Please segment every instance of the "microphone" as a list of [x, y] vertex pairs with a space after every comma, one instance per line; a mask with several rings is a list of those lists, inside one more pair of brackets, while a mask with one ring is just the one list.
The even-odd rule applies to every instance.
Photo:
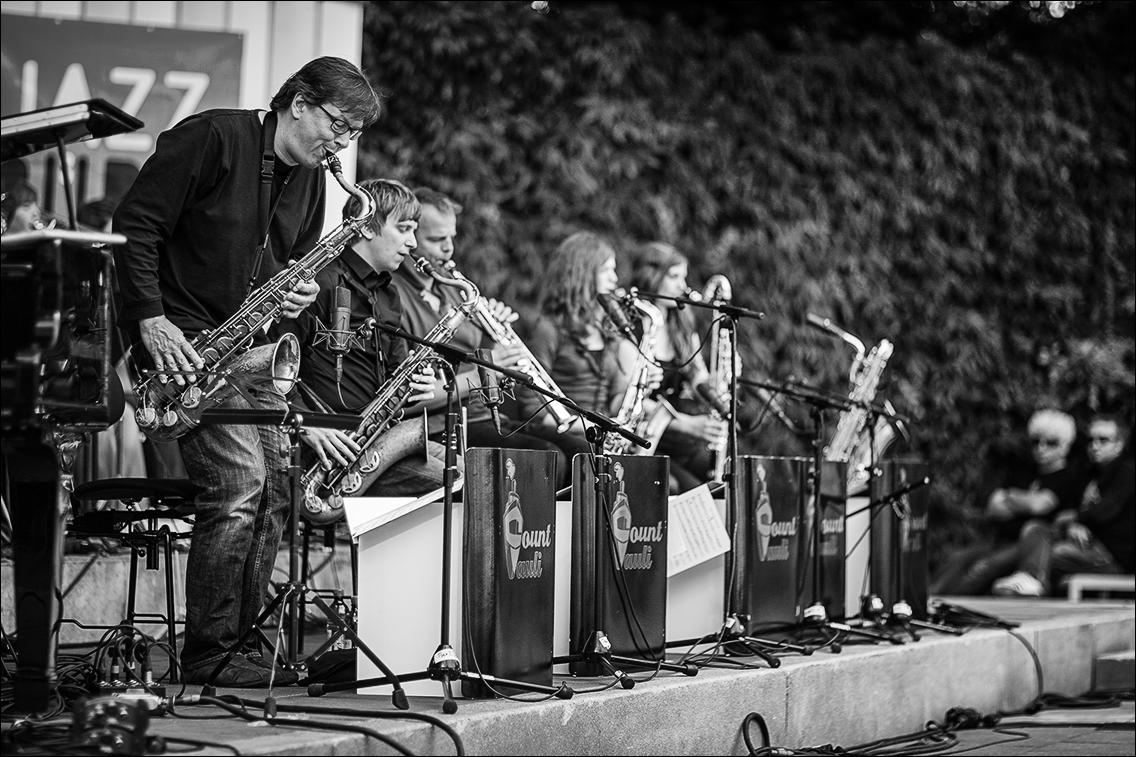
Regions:
[[631, 322], [627, 315], [623, 310], [616, 298], [623, 290], [616, 290], [616, 294], [601, 294], [598, 298], [601, 305], [617, 329], [625, 336], [632, 341], [637, 341]]
[[329, 336], [327, 342], [328, 350], [336, 355], [336, 377], [337, 383], [342, 379], [343, 365], [343, 356], [350, 350], [350, 338], [352, 334], [350, 327], [350, 318], [352, 299], [350, 291], [345, 287], [337, 286], [335, 292], [335, 305], [331, 310]]
[[695, 390], [699, 397], [718, 413], [721, 417], [728, 420], [731, 414], [727, 405], [714, 391], [707, 382], [702, 382], [694, 387]]
[[[501, 421], [498, 407], [504, 402], [502, 396], [496, 374], [482, 365], [478, 365], [479, 380], [483, 394], [483, 404], [489, 408], [497, 435], [502, 435]], [[490, 350], [482, 348], [475, 351], [475, 355], [480, 361], [491, 362], [492, 355]]]

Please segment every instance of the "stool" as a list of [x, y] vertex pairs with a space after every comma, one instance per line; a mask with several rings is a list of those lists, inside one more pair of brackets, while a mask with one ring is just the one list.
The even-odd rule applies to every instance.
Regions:
[[[138, 622], [166, 625], [173, 663], [177, 658], [173, 546], [174, 539], [189, 537], [189, 533], [173, 532], [168, 525], [157, 526], [158, 518], [185, 520], [194, 514], [193, 501], [205, 488], [187, 479], [118, 478], [92, 481], [76, 486], [72, 496], [72, 509], [75, 514], [68, 532], [73, 536], [114, 538], [128, 545], [131, 551], [131, 559], [126, 624], [133, 625]], [[139, 555], [146, 556], [146, 569], [159, 570], [159, 548], [165, 553], [166, 614], [137, 612], [136, 608]], [[79, 503], [117, 499], [132, 509], [85, 510]], [[178, 683], [176, 665], [171, 664], [171, 683]], [[139, 509], [142, 499], [149, 499], [151, 507]], [[148, 527], [144, 529], [130, 525], [148, 520]], [[94, 624], [91, 628], [109, 628]]]
[[1078, 573], [1068, 576], [1067, 580], [1068, 600], [1074, 602], [1080, 602], [1085, 591], [1098, 591], [1108, 593], [1116, 592], [1131, 595], [1136, 593], [1136, 575]]

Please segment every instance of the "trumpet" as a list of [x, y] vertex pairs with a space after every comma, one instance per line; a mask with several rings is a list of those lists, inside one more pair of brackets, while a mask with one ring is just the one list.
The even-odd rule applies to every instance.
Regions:
[[[529, 376], [534, 383], [547, 391], [563, 396], [562, 392], [544, 367], [535, 357], [519, 337], [510, 324], [501, 321], [493, 314], [484, 298], [479, 298], [473, 310], [473, 317], [481, 329], [499, 345], [519, 347], [523, 356], [518, 365], [519, 370]], [[563, 434], [578, 420], [578, 416], [571, 412], [557, 401], [550, 401], [544, 406], [556, 423], [557, 432]], [[454, 263], [451, 259], [442, 266], [455, 280], [470, 283], [468, 279], [457, 270]]]

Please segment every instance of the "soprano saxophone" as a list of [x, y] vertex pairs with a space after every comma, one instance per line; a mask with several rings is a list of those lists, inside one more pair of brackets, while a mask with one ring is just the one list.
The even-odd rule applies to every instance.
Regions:
[[251, 293], [237, 311], [219, 327], [202, 332], [190, 343], [205, 364], [196, 382], [180, 386], [171, 380], [163, 384], [159, 379], [160, 371], [150, 371], [133, 386], [139, 403], [135, 416], [140, 429], [152, 441], [172, 441], [198, 426], [204, 411], [219, 406], [237, 391], [235, 382], [254, 374], [267, 374], [277, 392], [286, 395], [294, 383], [299, 368], [299, 344], [295, 336], [290, 333], [275, 343], [248, 349], [256, 334], [283, 315], [285, 298], [299, 283], [312, 281], [318, 272], [335, 259], [369, 221], [374, 212], [374, 204], [369, 194], [360, 187], [351, 185], [343, 178], [341, 164], [332, 153], [327, 153], [327, 168], [344, 189], [358, 199], [361, 205], [360, 215], [346, 220], [321, 240], [311, 252], [283, 269]]
[[[310, 467], [301, 477], [303, 517], [318, 526], [340, 519], [343, 512], [343, 497], [363, 493], [392, 464], [408, 454], [416, 447], [425, 445], [423, 427], [398, 423], [411, 390], [410, 378], [424, 366], [442, 360], [435, 351], [425, 346], [419, 346], [411, 352], [382, 386], [360, 415], [360, 423], [349, 435], [362, 449], [353, 462], [346, 466], [337, 464], [328, 470], [318, 463]], [[426, 336], [424, 341], [444, 343], [450, 340], [459, 326], [475, 311], [481, 298], [477, 287], [465, 280], [439, 275], [425, 258], [415, 257], [415, 265], [441, 285], [457, 287], [462, 290], [462, 304], [456, 308], [451, 308]]]
[[[516, 368], [527, 375], [535, 384], [548, 391], [563, 396], [562, 392], [544, 367], [535, 357], [519, 337], [510, 324], [501, 321], [493, 315], [485, 299], [480, 299], [474, 310], [473, 315], [481, 329], [495, 342], [502, 345], [515, 345], [522, 350], [522, 359]], [[558, 433], [565, 433], [579, 417], [559, 403], [552, 401], [546, 404], [545, 408], [555, 421]], [[455, 267], [454, 261], [450, 260], [443, 267], [458, 281], [469, 281]]]

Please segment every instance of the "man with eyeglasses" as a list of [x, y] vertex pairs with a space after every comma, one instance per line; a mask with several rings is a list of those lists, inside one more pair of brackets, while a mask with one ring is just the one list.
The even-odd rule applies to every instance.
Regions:
[[[379, 95], [353, 62], [324, 56], [306, 64], [283, 84], [266, 110], [215, 109], [190, 116], [159, 136], [155, 149], [115, 212], [114, 229], [129, 240], [114, 251], [121, 292], [120, 324], [131, 338], [134, 361], [165, 379], [184, 385], [190, 375], [162, 376], [163, 370], [191, 372], [205, 365], [190, 343], [200, 332], [220, 326], [240, 308], [250, 292], [319, 243], [324, 216], [325, 178], [321, 165], [326, 156], [341, 151], [380, 115]], [[288, 441], [281, 427], [203, 424], [177, 439], [189, 478], [207, 488], [196, 500], [196, 518], [186, 574], [186, 634], [180, 657], [188, 683], [204, 683], [259, 615], [275, 562], [290, 501]], [[274, 667], [251, 649], [236, 655], [213, 682], [220, 687], [258, 687], [297, 682], [297, 673]], [[285, 317], [296, 318], [315, 298], [320, 288], [312, 281], [282, 293]], [[284, 398], [269, 388], [249, 387], [250, 394], [264, 408], [285, 408]], [[249, 408], [249, 401], [237, 395], [226, 407]]]
[[1133, 573], [1135, 568], [1133, 534], [1136, 529], [1136, 469], [1131, 455], [1124, 455], [1128, 430], [1117, 417], [1097, 416], [1090, 423], [1087, 453], [1092, 477], [1082, 494], [1079, 506], [1059, 511], [1052, 525], [1034, 522], [1027, 525], [1022, 535], [1022, 555], [1016, 572], [995, 582], [993, 592], [1000, 595], [1043, 595], [1074, 573]]
[[1068, 464], [1068, 456], [1076, 434], [1075, 422], [1070, 415], [1056, 410], [1044, 409], [1033, 413], [1027, 425], [1030, 453], [1029, 460], [1011, 462], [997, 473], [997, 481], [985, 500], [984, 517], [988, 530], [982, 543], [953, 555], [942, 574], [930, 587], [933, 594], [975, 595], [989, 592], [995, 580], [1014, 572], [1023, 553], [1021, 539], [1025, 526], [1033, 520], [1050, 524], [1057, 511], [1076, 506], [1086, 481], [1084, 474]]

